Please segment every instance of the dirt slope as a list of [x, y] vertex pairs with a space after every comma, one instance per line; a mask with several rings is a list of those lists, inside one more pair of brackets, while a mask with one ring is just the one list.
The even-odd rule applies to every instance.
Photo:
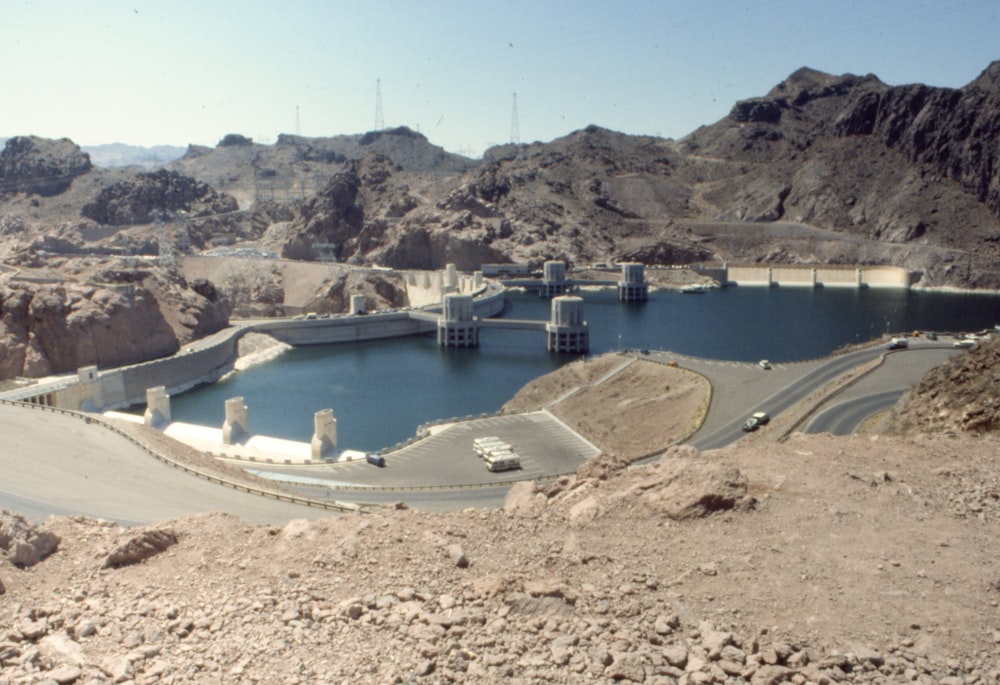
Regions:
[[36, 565], [21, 569], [0, 561], [0, 626], [0, 682], [278, 682], [674, 683], [679, 682], [996, 682], [1000, 676], [998, 582], [993, 551], [998, 541], [997, 456], [993, 446], [973, 439], [840, 439], [798, 435], [786, 444], [701, 454], [675, 448], [659, 464], [601, 476], [567, 478], [539, 493], [519, 486], [509, 498], [509, 510], [432, 514], [403, 510], [270, 527], [250, 526], [219, 513], [169, 522], [143, 530], [125, 530], [90, 520], [52, 519], [44, 527], [62, 538], [57, 551]]

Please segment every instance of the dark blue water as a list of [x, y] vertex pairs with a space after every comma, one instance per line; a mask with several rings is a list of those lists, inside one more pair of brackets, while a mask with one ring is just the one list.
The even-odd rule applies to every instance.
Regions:
[[[419, 424], [449, 417], [494, 412], [526, 383], [574, 358], [547, 354], [542, 332], [483, 329], [478, 349], [441, 349], [433, 336], [294, 349], [273, 362], [235, 375], [230, 379], [171, 399], [173, 420], [222, 427], [225, 399], [243, 395], [249, 408], [250, 432], [308, 441], [313, 432], [313, 413], [331, 407], [338, 420], [338, 436], [341, 447], [374, 450], [410, 438]], [[917, 330], [974, 331], [1000, 324], [1000, 296], [874, 289], [733, 287], [695, 295], [657, 290], [646, 303], [618, 304], [614, 290], [585, 291], [585, 316], [590, 326], [591, 355], [622, 348], [671, 350], [680, 353], [727, 360], [789, 362], [821, 357], [838, 348], [893, 333]], [[505, 317], [548, 319], [552, 303], [529, 294], [511, 293]]]

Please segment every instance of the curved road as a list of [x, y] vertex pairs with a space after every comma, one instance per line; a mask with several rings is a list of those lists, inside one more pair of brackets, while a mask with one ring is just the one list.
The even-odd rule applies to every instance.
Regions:
[[329, 511], [275, 500], [233, 489], [187, 474], [158, 460], [124, 437], [95, 423], [88, 424], [76, 417], [38, 409], [0, 404], [0, 474], [0, 508], [15, 510], [34, 520], [40, 520], [51, 514], [77, 514], [114, 521], [124, 525], [139, 525], [207, 511], [226, 511], [254, 523], [275, 523], [297, 518], [317, 518], [331, 515]]
[[868, 418], [894, 406], [906, 389], [890, 390], [875, 394], [841, 402], [819, 412], [804, 426], [803, 432], [810, 433], [829, 433], [833, 435], [842, 436], [850, 435], [857, 431]]

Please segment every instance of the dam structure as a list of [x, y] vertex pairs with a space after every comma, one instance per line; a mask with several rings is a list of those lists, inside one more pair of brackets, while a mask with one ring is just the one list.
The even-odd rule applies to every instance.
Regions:
[[483, 278], [482, 273], [459, 274], [453, 264], [438, 272], [405, 272], [409, 298], [416, 306], [368, 312], [363, 296], [353, 296], [349, 314], [322, 315], [309, 314], [292, 317], [232, 320], [226, 328], [182, 347], [174, 355], [114, 368], [81, 367], [77, 372], [35, 381], [0, 393], [0, 399], [65, 409], [94, 412], [116, 409], [147, 403], [147, 389], [161, 386], [163, 393], [174, 395], [214, 382], [234, 368], [240, 338], [248, 332], [261, 332], [292, 346], [302, 346], [367, 341], [437, 333], [441, 344], [447, 347], [477, 347], [480, 328], [503, 327], [547, 332], [546, 349], [559, 353], [587, 353], [590, 343], [580, 297], [572, 304], [555, 304], [551, 321], [526, 321], [490, 319], [504, 311], [506, 289], [498, 282]]
[[411, 312], [411, 317], [436, 322], [438, 344], [445, 347], [474, 347], [479, 345], [479, 331], [484, 328], [544, 331], [547, 351], [556, 353], [579, 354], [589, 352], [589, 331], [587, 323], [583, 318], [583, 301], [581, 297], [562, 295], [552, 298], [551, 317], [549, 321], [520, 319], [490, 318], [478, 318], [473, 313], [473, 301], [470, 295], [446, 294], [442, 313], [423, 312]]
[[719, 266], [692, 266], [693, 271], [713, 278], [723, 285], [743, 285], [773, 287], [803, 287], [910, 288], [919, 276], [902, 267], [883, 266], [833, 265], [723, 264]]
[[617, 287], [619, 302], [640, 302], [648, 300], [648, 285], [645, 280], [643, 264], [636, 262], [620, 263], [621, 277], [617, 280], [589, 280], [571, 279], [567, 277], [566, 262], [556, 260], [544, 262], [541, 278], [501, 278], [500, 282], [507, 287], [517, 287], [532, 291], [537, 291], [542, 298], [552, 298], [567, 294], [573, 289], [581, 287]]

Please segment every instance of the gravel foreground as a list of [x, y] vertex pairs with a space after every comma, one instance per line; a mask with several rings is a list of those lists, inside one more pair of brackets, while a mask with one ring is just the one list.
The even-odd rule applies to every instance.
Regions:
[[1000, 514], [1000, 480], [995, 443], [975, 438], [836, 438], [795, 434], [786, 442], [700, 453], [689, 447], [671, 448], [657, 464], [633, 467], [604, 456], [544, 489], [523, 482], [511, 491], [504, 509], [427, 514], [404, 508], [271, 527], [248, 525], [227, 514], [204, 514], [135, 530], [84, 518], [53, 518], [35, 529], [8, 512], [0, 523], [0, 684], [43, 683], [826, 683], [841, 682], [970, 684], [1000, 682], [1000, 573], [995, 562]]

